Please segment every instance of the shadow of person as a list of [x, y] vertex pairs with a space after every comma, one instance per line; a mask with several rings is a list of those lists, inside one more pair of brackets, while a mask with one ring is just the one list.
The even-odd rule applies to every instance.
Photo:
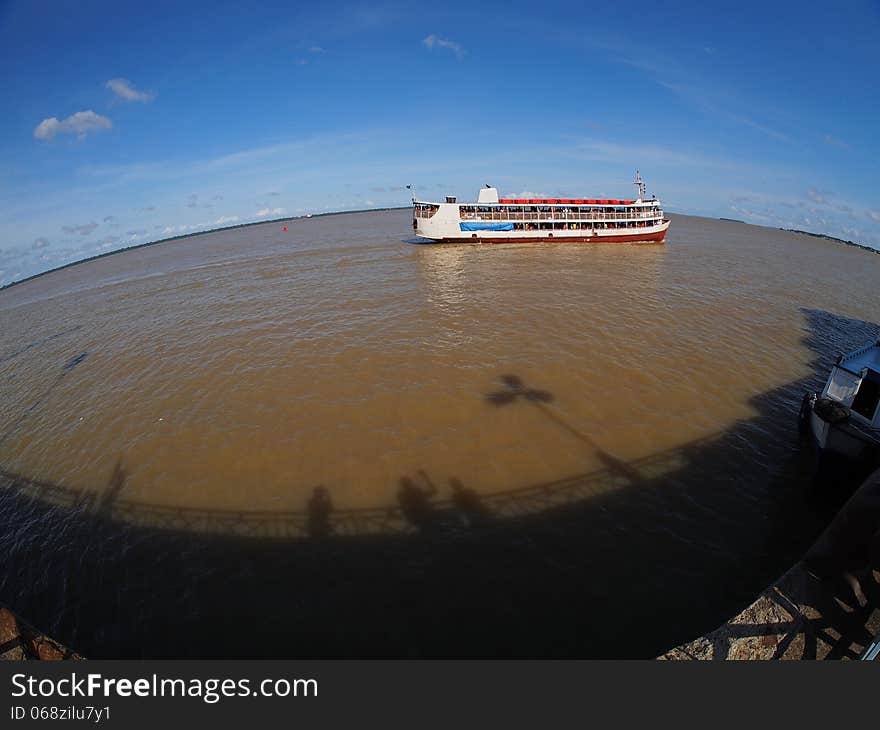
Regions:
[[486, 506], [479, 497], [475, 490], [465, 487], [458, 478], [449, 478], [452, 493], [451, 500], [453, 505], [466, 527], [479, 527], [491, 521], [491, 514]]
[[330, 520], [330, 516], [333, 511], [333, 505], [328, 489], [322, 485], [315, 487], [312, 494], [307, 503], [307, 533], [310, 538], [320, 539], [328, 536], [333, 532]]
[[825, 531], [804, 556], [804, 562], [808, 570], [822, 580], [841, 587], [841, 582], [847, 586], [862, 609], [869, 603], [866, 593], [876, 593], [876, 576], [880, 570], [880, 469], [866, 480], [846, 503]]
[[430, 499], [436, 493], [436, 489], [431, 483], [426, 487], [421, 487], [408, 477], [400, 477], [397, 498], [401, 511], [405, 519], [420, 531], [425, 531], [433, 527], [436, 521], [436, 513]]

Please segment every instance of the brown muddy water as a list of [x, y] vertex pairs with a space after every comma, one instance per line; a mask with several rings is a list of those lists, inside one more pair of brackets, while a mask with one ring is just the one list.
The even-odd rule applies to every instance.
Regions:
[[[408, 210], [312, 218], [215, 232], [123, 253], [55, 272], [0, 292], [0, 463], [5, 475], [2, 506], [4, 562], [0, 599], [94, 656], [650, 656], [725, 619], [787, 567], [829, 518], [803, 495], [809, 464], [796, 445], [796, 414], [802, 392], [821, 383], [833, 356], [878, 334], [880, 256], [805, 236], [730, 222], [675, 216], [666, 244], [419, 245], [410, 237]], [[246, 619], [250, 628], [229, 641], [228, 630]]]

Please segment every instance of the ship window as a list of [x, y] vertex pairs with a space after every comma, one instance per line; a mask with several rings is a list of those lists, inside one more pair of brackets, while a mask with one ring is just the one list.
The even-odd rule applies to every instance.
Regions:
[[869, 372], [862, 380], [851, 406], [852, 410], [870, 421], [873, 418], [880, 400], [880, 375]]

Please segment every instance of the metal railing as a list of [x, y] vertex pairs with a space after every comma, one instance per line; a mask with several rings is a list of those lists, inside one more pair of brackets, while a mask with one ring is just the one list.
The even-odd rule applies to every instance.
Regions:
[[585, 213], [572, 213], [564, 211], [542, 212], [518, 212], [498, 211], [477, 213], [460, 211], [460, 220], [493, 221], [598, 221], [621, 220], [649, 220], [662, 218], [662, 212], [595, 213], [591, 212]]

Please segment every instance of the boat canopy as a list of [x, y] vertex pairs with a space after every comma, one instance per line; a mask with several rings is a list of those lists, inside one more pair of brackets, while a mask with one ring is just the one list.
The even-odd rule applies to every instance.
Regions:
[[836, 366], [841, 368], [855, 375], [859, 375], [865, 368], [880, 373], [880, 339], [848, 354], [840, 356], [837, 361]]
[[861, 417], [875, 429], [880, 429], [880, 340], [838, 358], [822, 394], [839, 402]]

